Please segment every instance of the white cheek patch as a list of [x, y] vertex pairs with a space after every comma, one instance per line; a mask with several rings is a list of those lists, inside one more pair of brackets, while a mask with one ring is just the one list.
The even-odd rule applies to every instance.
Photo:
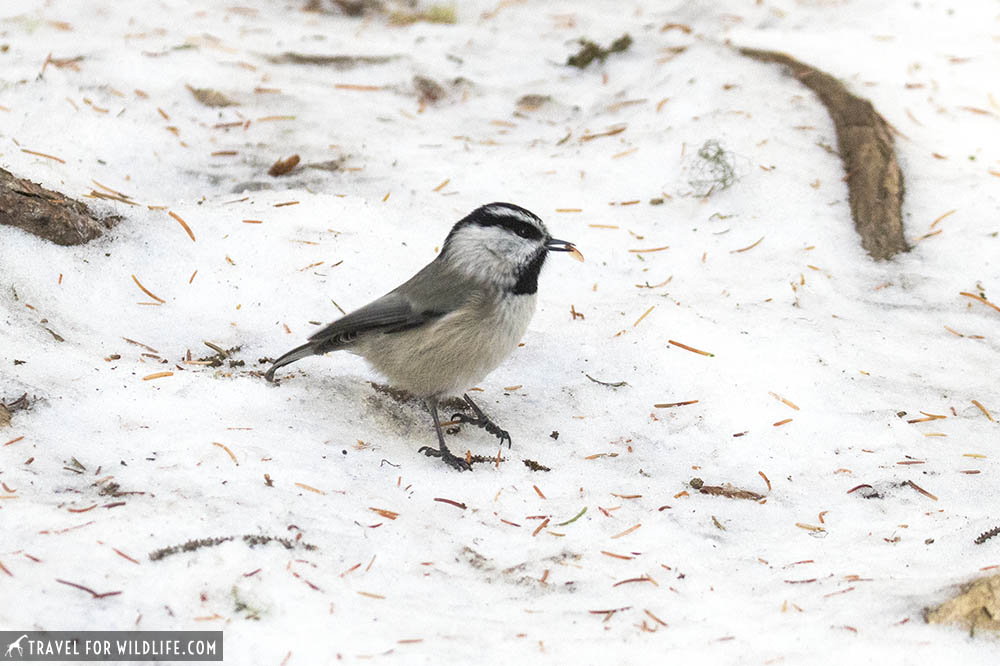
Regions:
[[474, 279], [481, 282], [496, 281], [500, 287], [509, 287], [515, 282], [517, 267], [528, 260], [536, 250], [533, 243], [513, 236], [507, 231], [497, 227], [483, 227], [476, 225], [470, 225], [459, 230], [451, 239], [448, 251], [448, 259], [451, 264]]

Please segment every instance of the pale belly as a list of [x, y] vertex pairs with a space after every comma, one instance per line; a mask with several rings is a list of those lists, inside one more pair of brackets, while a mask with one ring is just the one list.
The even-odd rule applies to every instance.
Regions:
[[398, 333], [380, 334], [359, 342], [352, 350], [362, 356], [394, 386], [422, 397], [462, 393], [479, 381], [500, 364], [517, 346], [526, 331], [535, 309], [536, 295], [486, 295], [477, 299], [468, 307], [447, 315], [427, 326]]

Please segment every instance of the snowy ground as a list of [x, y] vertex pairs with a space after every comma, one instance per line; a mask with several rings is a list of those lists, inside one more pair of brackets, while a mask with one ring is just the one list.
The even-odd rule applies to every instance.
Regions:
[[[999, 10], [995, 3], [737, 2], [462, 2], [455, 26], [302, 12], [300, 3], [167, 1], [138, 3], [48, 1], [0, 6], [0, 166], [74, 197], [115, 189], [139, 205], [94, 199], [95, 207], [126, 218], [106, 239], [68, 250], [0, 226], [0, 400], [31, 400], [0, 433], [0, 629], [223, 629], [228, 663], [288, 665], [369, 659], [379, 663], [634, 663], [698, 658], [702, 663], [995, 663], [996, 639], [923, 623], [922, 612], [1000, 560], [1000, 541], [972, 542], [1000, 519], [991, 509], [1000, 463], [1000, 395], [1000, 314], [959, 292], [1000, 300]], [[577, 242], [588, 263], [553, 257], [542, 278], [539, 310], [520, 350], [481, 384], [480, 402], [514, 437], [506, 462], [460, 475], [415, 451], [434, 440], [427, 414], [374, 391], [364, 362], [344, 354], [302, 361], [276, 387], [264, 383], [259, 362], [301, 342], [313, 328], [391, 289], [432, 258], [452, 223], [480, 203], [509, 200], [541, 214], [555, 235]], [[907, 192], [905, 215], [912, 252], [885, 264], [868, 260], [852, 227], [831, 121], [813, 95], [777, 68], [742, 59], [725, 42], [786, 51], [833, 74], [871, 100], [895, 128]], [[691, 196], [698, 147], [712, 138], [736, 155], [739, 182], [707, 199]], [[633, 47], [583, 71], [562, 65], [582, 35], [606, 45], [628, 31]], [[386, 62], [335, 66], [272, 62], [281, 53], [394, 57]], [[703, 495], [688, 484], [693, 478], [761, 493], [762, 501]], [[495, 439], [463, 428], [451, 448], [495, 456]], [[246, 365], [216, 368], [181, 362], [212, 355], [207, 339]], [[237, 539], [152, 560], [152, 552], [199, 538]], [[446, 97], [424, 105], [413, 87], [415, 74], [438, 81]], [[215, 89], [240, 105], [210, 109], [184, 86]], [[268, 166], [295, 152], [308, 166], [274, 179]], [[245, 544], [246, 534], [298, 540], [296, 547]], [[524, 94], [551, 97], [534, 110], [517, 103]], [[99, 598], [56, 580], [120, 594]], [[552, 468], [531, 472], [523, 458]]]

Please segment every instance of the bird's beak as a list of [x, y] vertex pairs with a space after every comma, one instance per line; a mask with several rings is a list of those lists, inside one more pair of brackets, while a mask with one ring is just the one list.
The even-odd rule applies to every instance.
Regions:
[[572, 243], [557, 239], [549, 239], [545, 246], [548, 251], [569, 252], [571, 257], [581, 262], [584, 262], [584, 257]]

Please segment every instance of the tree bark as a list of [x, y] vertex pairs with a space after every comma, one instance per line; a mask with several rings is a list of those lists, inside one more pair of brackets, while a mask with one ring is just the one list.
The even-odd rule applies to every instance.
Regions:
[[760, 61], [781, 64], [788, 68], [793, 76], [817, 94], [834, 122], [839, 152], [846, 171], [851, 213], [863, 247], [876, 260], [890, 259], [896, 254], [910, 249], [905, 239], [902, 217], [902, 204], [904, 193], [903, 177], [894, 152], [894, 143], [890, 126], [875, 110], [870, 101], [853, 95], [833, 76], [798, 61], [784, 53], [740, 48], [741, 54]]
[[14, 226], [59, 245], [68, 246], [84, 244], [100, 236], [120, 219], [116, 216], [100, 219], [93, 215], [84, 204], [27, 180], [19, 178], [0, 167], [0, 225]]

